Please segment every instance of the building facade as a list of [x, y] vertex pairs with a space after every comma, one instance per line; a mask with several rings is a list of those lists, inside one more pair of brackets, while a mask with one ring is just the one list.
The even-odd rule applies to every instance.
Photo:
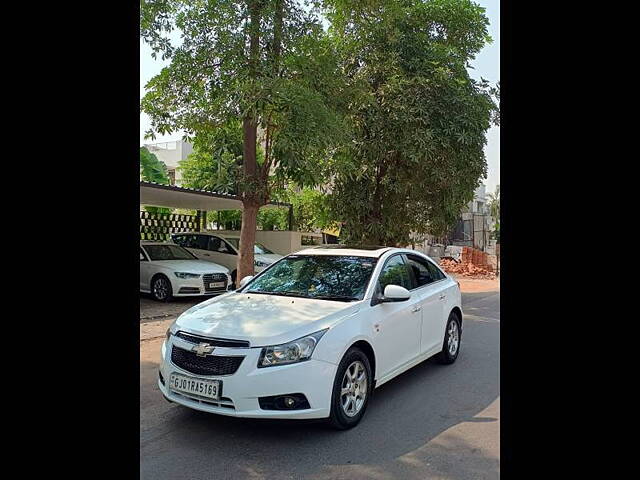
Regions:
[[179, 162], [186, 159], [193, 151], [193, 145], [180, 139], [175, 141], [143, 145], [161, 161], [167, 166], [170, 184], [180, 186], [182, 182], [182, 177], [178, 168]]
[[468, 203], [465, 213], [470, 213], [474, 214], [483, 215], [488, 214], [486, 189], [485, 185], [481, 184], [475, 191], [473, 200]]

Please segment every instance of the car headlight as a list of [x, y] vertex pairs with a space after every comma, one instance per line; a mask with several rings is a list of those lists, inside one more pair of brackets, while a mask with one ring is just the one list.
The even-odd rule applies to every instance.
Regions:
[[254, 262], [254, 266], [259, 267], [266, 267], [270, 265], [271, 264], [262, 261], [256, 260]]
[[193, 278], [199, 278], [200, 276], [200, 274], [189, 273], [183, 272], [174, 272], [176, 276], [177, 277], [182, 279]]
[[263, 347], [258, 363], [258, 368], [289, 364], [305, 361], [310, 358], [318, 342], [328, 329], [323, 330], [315, 333], [284, 344], [272, 346]]

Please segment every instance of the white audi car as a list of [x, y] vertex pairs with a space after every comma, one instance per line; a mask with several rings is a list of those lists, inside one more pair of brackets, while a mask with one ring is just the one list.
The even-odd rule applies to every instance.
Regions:
[[[172, 234], [172, 241], [188, 250], [198, 258], [202, 260], [210, 261], [228, 268], [231, 273], [232, 283], [236, 282], [237, 265], [239, 252], [239, 238], [235, 237], [223, 237], [211, 232], [184, 232]], [[257, 274], [284, 256], [273, 252], [260, 243], [255, 243], [254, 248], [254, 270]]]
[[182, 247], [171, 243], [159, 242], [140, 242], [140, 291], [150, 293], [157, 301], [170, 301], [172, 297], [188, 296], [217, 295], [228, 291], [231, 284], [231, 278], [227, 268], [210, 262], [198, 260], [195, 256]]
[[458, 283], [426, 256], [413, 250], [380, 247], [356, 248], [337, 246], [306, 249], [287, 256], [256, 276], [243, 278], [238, 290], [210, 299], [187, 310], [170, 327], [162, 347], [158, 386], [167, 400], [198, 410], [237, 417], [298, 419], [327, 418], [337, 429], [351, 428], [361, 420], [374, 389], [435, 354], [442, 363], [453, 363], [459, 354], [462, 325], [461, 295]]

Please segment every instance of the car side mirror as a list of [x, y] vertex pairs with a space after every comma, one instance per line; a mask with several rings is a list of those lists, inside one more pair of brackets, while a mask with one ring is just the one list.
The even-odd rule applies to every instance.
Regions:
[[383, 297], [380, 302], [400, 302], [404, 301], [409, 300], [411, 296], [411, 292], [402, 286], [389, 284], [385, 287]]
[[253, 279], [255, 277], [250, 275], [251, 276], [245, 276], [245, 277], [241, 279], [239, 286], [239, 288], [240, 288], [244, 287], [247, 283]]
[[140, 261], [144, 261], [145, 259], [144, 255], [141, 253], [140, 254]]

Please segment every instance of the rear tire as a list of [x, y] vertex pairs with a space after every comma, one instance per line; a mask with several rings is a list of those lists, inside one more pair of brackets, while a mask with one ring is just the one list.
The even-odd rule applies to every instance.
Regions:
[[371, 367], [367, 357], [358, 347], [353, 347], [346, 352], [338, 367], [334, 381], [331, 402], [329, 422], [335, 429], [344, 430], [355, 427], [361, 420], [365, 412], [373, 390], [373, 377]]
[[169, 280], [166, 276], [160, 274], [155, 276], [152, 280], [151, 285], [151, 294], [156, 301], [165, 302], [169, 302], [173, 298], [171, 282]]
[[451, 364], [455, 362], [460, 351], [461, 339], [461, 322], [456, 313], [452, 311], [449, 316], [446, 327], [442, 351], [435, 356], [436, 360], [442, 364]]

